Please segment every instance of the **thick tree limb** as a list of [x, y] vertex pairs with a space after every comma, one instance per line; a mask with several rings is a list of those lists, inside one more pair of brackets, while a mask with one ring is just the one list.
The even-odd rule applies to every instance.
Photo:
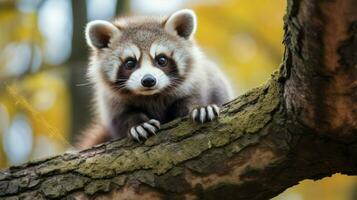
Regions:
[[318, 133], [347, 141], [357, 137], [352, 133], [357, 133], [357, 122], [356, 118], [357, 106], [357, 11], [357, 0], [315, 1], [304, 0], [300, 1], [288, 1], [288, 12], [285, 18], [285, 42], [286, 46], [285, 59], [285, 68], [287, 75], [287, 80], [284, 86], [285, 91], [284, 95], [288, 112], [291, 116], [295, 116], [304, 124], [312, 128]]
[[67, 154], [11, 168], [0, 173], [0, 198], [13, 199], [25, 197], [29, 199], [62, 198], [66, 199], [100, 197], [104, 199], [160, 199], [164, 198], [209, 199], [268, 199], [305, 179], [318, 179], [338, 172], [350, 175], [357, 175], [357, 8], [357, 1], [351, 0], [330, 1], [296, 0], [288, 0], [288, 7], [285, 19], [285, 39], [286, 49], [280, 73], [276, 73], [267, 84], [251, 91], [226, 105], [218, 121], [202, 125], [193, 124], [189, 119], [181, 119], [163, 126], [163, 130], [156, 136], [151, 138], [143, 145], [136, 144], [126, 139], [109, 143], [75, 154]]

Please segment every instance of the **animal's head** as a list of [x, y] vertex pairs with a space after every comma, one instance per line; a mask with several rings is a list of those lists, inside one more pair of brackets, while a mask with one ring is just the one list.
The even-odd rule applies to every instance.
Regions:
[[112, 23], [100, 20], [89, 22], [86, 28], [86, 39], [88, 44], [93, 50], [92, 63], [89, 70], [90, 76], [96, 76], [100, 75], [104, 82], [121, 94], [152, 95], [167, 90], [177, 88], [185, 79], [188, 75], [193, 64], [196, 55], [194, 50], [195, 46], [192, 37], [196, 29], [196, 17], [194, 12], [190, 10], [185, 9], [176, 12], [168, 17], [162, 18], [143, 17], [123, 18], [117, 20]]

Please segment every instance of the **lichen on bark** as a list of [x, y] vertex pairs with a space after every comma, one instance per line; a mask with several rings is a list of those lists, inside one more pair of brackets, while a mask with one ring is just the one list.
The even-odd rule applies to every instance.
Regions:
[[[248, 146], [257, 142], [266, 133], [258, 134], [272, 119], [275, 111], [279, 108], [280, 88], [275, 75], [267, 85], [254, 89], [250, 92], [227, 104], [222, 111], [221, 117], [217, 121], [206, 124], [195, 124], [188, 117], [163, 126], [159, 134], [155, 137], [149, 138], [147, 142], [142, 145], [136, 144], [127, 139], [101, 145], [77, 154], [67, 154], [42, 161], [34, 162], [29, 166], [25, 165], [11, 168], [9, 174], [3, 173], [0, 185], [12, 183], [19, 179], [12, 179], [16, 176], [27, 179], [30, 174], [35, 178], [31, 181], [42, 180], [30, 188], [47, 198], [56, 198], [63, 197], [82, 189], [86, 195], [92, 196], [98, 193], [107, 192], [112, 188], [121, 188], [134, 180], [139, 184], [144, 184], [151, 187], [157, 187], [169, 193], [188, 192], [193, 192], [194, 183], [187, 182], [187, 176], [193, 176], [193, 174], [215, 174], [220, 169], [225, 167], [223, 163], [232, 156]], [[27, 184], [15, 190], [10, 187], [3, 187], [2, 193], [9, 195], [29, 191]]]

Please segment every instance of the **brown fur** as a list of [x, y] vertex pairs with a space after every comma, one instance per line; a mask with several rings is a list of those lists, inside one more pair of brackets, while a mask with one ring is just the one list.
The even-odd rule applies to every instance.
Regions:
[[84, 131], [83, 135], [80, 135], [76, 144], [75, 145], [76, 148], [80, 150], [86, 149], [96, 145], [104, 142], [110, 140], [110, 136], [107, 129], [102, 125], [93, 123], [86, 131]]

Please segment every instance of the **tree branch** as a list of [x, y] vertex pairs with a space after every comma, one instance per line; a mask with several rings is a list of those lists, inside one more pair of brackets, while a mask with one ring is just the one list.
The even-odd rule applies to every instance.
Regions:
[[201, 125], [193, 123], [188, 118], [180, 119], [165, 125], [157, 136], [150, 138], [142, 145], [136, 144], [127, 139], [111, 142], [74, 154], [66, 154], [10, 168], [0, 173], [0, 198], [11, 199], [26, 197], [30, 199], [62, 198], [66, 199], [100, 197], [104, 199], [160, 199], [164, 198], [209, 199], [267, 199], [273, 197], [304, 179], [317, 179], [337, 173], [356, 175], [357, 171], [357, 67], [357, 18], [356, 1], [352, 0], [330, 1], [296, 0], [288, 0], [288, 7], [285, 19], [285, 35], [284, 42], [286, 46], [283, 64], [279, 73], [275, 73], [268, 83], [245, 94], [224, 106], [222, 113], [218, 121]]
[[288, 112], [303, 124], [313, 129], [318, 133], [346, 141], [356, 138], [354, 133], [357, 133], [357, 122], [356, 118], [357, 108], [357, 35], [357, 0], [316, 1], [302, 0], [303, 1], [291, 0], [288, 3], [287, 15], [285, 17], [285, 37], [284, 42], [286, 46], [284, 67], [286, 72], [287, 80], [284, 86], [285, 91], [284, 95]]

